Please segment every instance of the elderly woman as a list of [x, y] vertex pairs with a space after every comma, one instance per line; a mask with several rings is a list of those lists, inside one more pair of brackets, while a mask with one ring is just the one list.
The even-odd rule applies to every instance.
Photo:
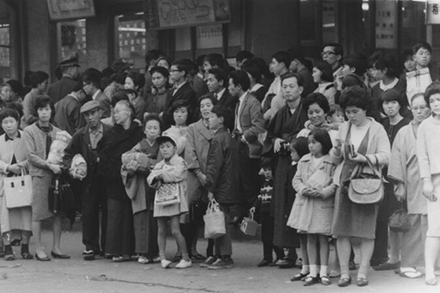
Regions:
[[144, 137], [143, 129], [137, 122], [133, 121], [135, 117], [135, 110], [133, 106], [129, 101], [121, 100], [115, 106], [113, 116], [115, 123], [111, 131], [107, 132], [98, 143], [98, 154], [99, 158], [98, 169], [98, 173], [105, 185], [104, 190], [107, 196], [108, 212], [106, 247], [106, 254], [113, 256], [112, 260], [116, 262], [128, 261], [135, 250], [133, 217], [131, 201], [125, 190], [120, 171], [122, 163], [121, 160], [121, 155], [130, 150]]
[[420, 178], [420, 172], [419, 168], [416, 148], [418, 128], [423, 121], [428, 118], [431, 112], [422, 93], [413, 96], [411, 100], [411, 108], [414, 118], [410, 124], [403, 127], [397, 134], [394, 140], [388, 172], [388, 177], [394, 184], [394, 194], [399, 202], [406, 201], [410, 223], [410, 227], [409, 231], [403, 233], [402, 242], [401, 262], [399, 274], [404, 277], [411, 278], [417, 278], [422, 276], [422, 273], [415, 268], [423, 266], [423, 262], [424, 244], [426, 236], [427, 226], [427, 202], [422, 193], [422, 182], [415, 179]]
[[41, 222], [46, 219], [53, 218], [53, 248], [51, 254], [54, 258], [66, 259], [71, 257], [61, 253], [60, 247], [62, 215], [57, 213], [55, 215], [49, 208], [49, 188], [55, 174], [61, 174], [61, 166], [47, 162], [47, 160], [51, 144], [60, 130], [51, 124], [50, 121], [53, 117], [55, 113], [53, 104], [49, 96], [41, 95], [35, 99], [35, 107], [37, 110], [38, 121], [24, 129], [24, 138], [27, 150], [27, 157], [29, 165], [29, 172], [32, 177], [33, 199], [32, 209], [33, 223], [32, 229], [35, 240], [36, 252], [35, 256], [37, 260], [44, 261], [49, 261], [50, 259], [43, 250], [43, 246], [41, 240]]
[[29, 240], [32, 232], [32, 214], [30, 206], [11, 209], [6, 208], [6, 199], [4, 193], [3, 178], [18, 175], [27, 169], [26, 147], [22, 131], [18, 130], [20, 120], [18, 112], [12, 109], [6, 108], [0, 111], [0, 117], [1, 125], [5, 133], [0, 136], [0, 216], [1, 230], [3, 234], [3, 241], [5, 245], [5, 260], [14, 260], [15, 256], [12, 250], [11, 241], [13, 232], [18, 232], [21, 236], [22, 241], [21, 254], [24, 259], [32, 259], [33, 257], [29, 252]]
[[390, 153], [390, 144], [386, 133], [382, 126], [366, 115], [367, 111], [371, 104], [371, 99], [365, 89], [355, 86], [344, 91], [341, 98], [341, 105], [349, 121], [342, 124], [339, 130], [337, 142], [329, 154], [340, 164], [335, 171], [334, 182], [339, 187], [336, 192], [332, 233], [337, 239], [337, 248], [341, 269], [341, 276], [338, 286], [343, 287], [348, 286], [351, 282], [349, 271], [349, 263], [351, 248], [350, 238], [360, 238], [360, 266], [357, 276], [357, 286], [368, 286], [367, 274], [371, 257], [373, 253], [378, 205], [374, 204], [365, 205], [354, 203], [349, 199], [347, 185], [353, 171], [358, 165], [367, 163], [367, 158], [376, 166], [381, 167], [388, 164]]

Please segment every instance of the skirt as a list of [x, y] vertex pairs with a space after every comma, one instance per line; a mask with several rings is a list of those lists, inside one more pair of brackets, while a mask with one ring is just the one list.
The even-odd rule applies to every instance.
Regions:
[[106, 243], [106, 251], [104, 252], [114, 255], [130, 255], [134, 254], [135, 248], [135, 240], [132, 209], [132, 203], [128, 200], [119, 200], [108, 198], [107, 201], [108, 205]]
[[153, 210], [146, 209], [133, 215], [135, 236], [135, 249], [136, 253], [144, 254], [153, 257], [157, 256], [159, 252], [157, 240], [158, 230], [157, 224], [157, 220], [153, 216]]
[[437, 201], [433, 202], [432, 202], [428, 200], [427, 203], [427, 208], [428, 226], [427, 237], [440, 237], [440, 174], [434, 174], [436, 175], [432, 175], [432, 180], [434, 187], [434, 191], [437, 196]]
[[49, 188], [53, 178], [53, 174], [46, 174], [42, 177], [38, 177], [34, 176], [32, 178], [33, 198], [32, 209], [32, 213], [33, 221], [41, 221], [50, 218], [54, 216], [53, 212], [49, 210]]
[[25, 231], [32, 231], [32, 211], [30, 206], [18, 208], [10, 209], [6, 208], [6, 203], [5, 196], [0, 196], [0, 220], [1, 226], [0, 230], [2, 234], [3, 233], [16, 230]]

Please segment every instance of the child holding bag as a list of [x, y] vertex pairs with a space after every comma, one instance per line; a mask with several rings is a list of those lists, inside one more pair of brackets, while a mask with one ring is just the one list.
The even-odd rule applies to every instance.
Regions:
[[[298, 170], [292, 182], [294, 188], [297, 192], [297, 196], [289, 218], [288, 225], [302, 232], [307, 234], [307, 254], [309, 262], [310, 273], [305, 279], [304, 286], [309, 286], [320, 282], [324, 285], [330, 285], [331, 282], [327, 274], [327, 268], [329, 252], [328, 236], [331, 234], [331, 225], [333, 216], [334, 196], [336, 190], [336, 186], [332, 181], [333, 174], [336, 167], [328, 154], [332, 147], [331, 138], [327, 131], [322, 129], [313, 129], [308, 136], [308, 142], [310, 153], [301, 158], [298, 164]], [[318, 279], [318, 264], [321, 264], [320, 270]], [[319, 255], [318, 252], [318, 242], [319, 244]]]
[[[162, 136], [158, 137], [156, 141], [159, 145], [159, 149], [160, 153], [164, 159], [157, 164], [151, 172], [147, 179], [148, 184], [156, 189], [154, 208], [154, 216], [158, 222], [158, 236], [159, 254], [161, 261], [161, 265], [164, 269], [169, 268], [172, 262], [166, 259], [165, 254], [167, 227], [167, 221], [170, 220], [172, 233], [182, 254], [182, 259], [175, 267], [181, 269], [191, 267], [192, 263], [189, 257], [185, 240], [180, 230], [180, 215], [188, 212], [187, 187], [187, 168], [185, 160], [177, 155], [177, 139], [173, 136], [164, 132]], [[174, 191], [177, 187], [177, 200], [172, 203], [166, 203], [168, 198], [162, 196], [161, 187], [163, 190], [167, 189], [174, 195]]]

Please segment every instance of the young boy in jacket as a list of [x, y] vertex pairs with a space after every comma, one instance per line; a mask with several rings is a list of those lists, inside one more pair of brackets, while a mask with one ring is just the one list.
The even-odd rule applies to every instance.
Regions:
[[231, 148], [231, 136], [229, 130], [225, 127], [232, 119], [232, 113], [229, 109], [217, 105], [212, 110], [209, 120], [209, 125], [210, 129], [214, 130], [214, 135], [209, 149], [207, 161], [206, 182], [205, 187], [208, 191], [208, 198], [210, 201], [214, 199], [220, 204], [220, 208], [223, 212], [225, 217], [226, 234], [214, 240], [215, 246], [215, 258], [206, 260], [210, 262], [206, 264], [208, 269], [221, 269], [232, 268], [234, 263], [231, 257], [232, 253], [232, 248], [230, 232], [228, 225], [231, 221], [230, 206], [238, 202], [238, 197], [234, 191], [233, 160]]

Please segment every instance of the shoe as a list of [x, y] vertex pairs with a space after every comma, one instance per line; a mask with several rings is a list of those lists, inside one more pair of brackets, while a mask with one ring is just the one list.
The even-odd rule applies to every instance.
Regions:
[[272, 267], [277, 266], [278, 266], [282, 264], [283, 264], [284, 260], [284, 259], [277, 258], [274, 262], [269, 265], [270, 266], [274, 266]]
[[234, 265], [233, 260], [230, 258], [218, 258], [213, 264], [208, 266], [207, 268], [210, 269], [214, 270], [221, 269], [228, 269], [233, 267]]
[[333, 270], [330, 271], [329, 276], [331, 278], [337, 278], [341, 276], [341, 272], [338, 270], [333, 269]]
[[367, 286], [369, 283], [367, 279], [368, 278], [358, 277], [356, 282], [359, 287]]
[[357, 268], [356, 264], [352, 261], [350, 261], [349, 264], [349, 270], [356, 270]]
[[351, 278], [341, 278], [337, 284], [340, 287], [346, 287], [350, 285], [351, 283]]
[[425, 284], [431, 286], [436, 286], [437, 284], [437, 279], [435, 278], [430, 278], [432, 279], [427, 279], [425, 280]]
[[204, 268], [208, 267], [208, 266], [213, 264], [217, 259], [216, 257], [211, 256], [207, 258], [205, 262], [200, 264], [200, 267]]
[[182, 257], [181, 255], [177, 255], [177, 254], [170, 260], [173, 262], [181, 262], [179, 261], [183, 258]]
[[131, 260], [131, 257], [126, 255], [127, 256], [113, 256], [112, 261], [115, 262], [126, 262]]
[[281, 264], [280, 264], [277, 266], [281, 269], [293, 268], [295, 265], [295, 261], [285, 259], [283, 260], [282, 260]]
[[290, 281], [294, 282], [295, 281], [301, 281], [305, 279], [308, 275], [308, 273], [306, 274], [299, 273], [297, 274], [296, 274], [290, 278]]
[[200, 261], [205, 261], [206, 259], [207, 258], [202, 255], [198, 253], [190, 256], [191, 260], [191, 261], [195, 262]]
[[15, 239], [11, 241], [11, 246], [20, 246], [21, 244], [21, 239]]
[[307, 276], [304, 281], [304, 286], [309, 286], [319, 283], [319, 278], [317, 277]]
[[393, 263], [386, 262], [378, 266], [372, 268], [375, 270], [378, 271], [392, 270], [399, 269], [400, 267], [400, 261]]
[[172, 263], [171, 261], [164, 259], [163, 260], [162, 258], [161, 263], [162, 268], [166, 269], [169, 268]]
[[183, 269], [188, 268], [192, 266], [192, 262], [191, 260], [187, 261], [183, 259], [174, 267], [177, 269]]
[[23, 259], [28, 260], [30, 260], [34, 258], [29, 252], [23, 252], [21, 255]]
[[153, 257], [150, 259], [152, 263], [160, 263], [161, 261], [160, 256], [155, 256], [157, 257]]
[[320, 283], [326, 286], [327, 286], [331, 284], [331, 280], [330, 279], [328, 276], [321, 276], [319, 279]]
[[143, 264], [147, 264], [152, 262], [152, 260], [151, 260], [145, 256], [141, 255], [140, 257], [139, 255], [138, 261], [137, 259], [138, 263]]
[[67, 255], [63, 254], [59, 254], [55, 253], [52, 251], [51, 250], [51, 254], [53, 258], [60, 259], [70, 259], [71, 257]]
[[109, 253], [104, 253], [104, 258], [110, 260], [115, 256]]
[[273, 261], [269, 261], [265, 259], [264, 259], [259, 263], [258, 262], [257, 267], [264, 267], [269, 266], [272, 262]]
[[4, 260], [7, 261], [11, 261], [15, 260], [15, 255], [13, 254], [7, 254], [4, 256]]
[[36, 252], [35, 256], [36, 260], [41, 261], [50, 261], [51, 259], [47, 256], [40, 258]]
[[398, 273], [400, 277], [403, 277], [413, 279], [422, 277], [423, 275], [422, 273], [413, 268], [409, 268], [411, 269], [405, 269], [403, 272], [402, 269], [398, 270]]
[[93, 250], [86, 250], [82, 253], [84, 260], [95, 260], [95, 254]]

